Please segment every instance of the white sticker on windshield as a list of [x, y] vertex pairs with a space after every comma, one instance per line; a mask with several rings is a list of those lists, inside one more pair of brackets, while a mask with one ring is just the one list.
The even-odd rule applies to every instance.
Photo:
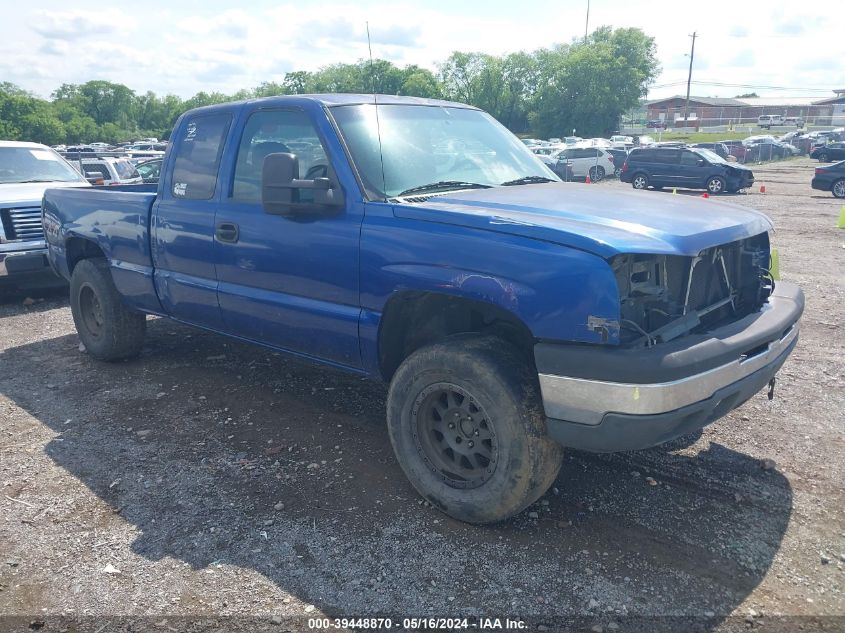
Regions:
[[38, 160], [51, 161], [55, 161], [56, 159], [54, 155], [50, 151], [42, 150], [35, 149], [33, 150], [29, 150], [32, 156]]

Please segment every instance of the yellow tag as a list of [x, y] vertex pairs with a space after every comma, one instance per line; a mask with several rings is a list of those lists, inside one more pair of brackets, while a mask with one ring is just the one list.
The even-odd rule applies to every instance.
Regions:
[[633, 394], [633, 399], [635, 400], [639, 400], [640, 396], [639, 387], [635, 387]]
[[780, 280], [779, 263], [779, 254], [777, 249], [771, 249], [771, 256], [770, 273], [773, 279], [776, 281]]

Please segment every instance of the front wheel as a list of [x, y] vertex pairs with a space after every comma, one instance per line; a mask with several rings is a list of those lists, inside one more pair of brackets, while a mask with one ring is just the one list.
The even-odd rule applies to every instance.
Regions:
[[648, 178], [645, 174], [636, 174], [632, 179], [631, 184], [634, 189], [644, 190], [648, 188], [649, 183]]
[[73, 319], [81, 341], [90, 355], [99, 360], [112, 361], [136, 356], [140, 351], [144, 340], [146, 325], [146, 316], [128, 309], [114, 284], [108, 263], [104, 258], [82, 260], [74, 268], [70, 284], [70, 302]]
[[446, 514], [463, 521], [480, 524], [500, 521], [517, 514], [544, 494], [557, 475], [562, 461], [562, 448], [547, 437], [536, 375], [512, 347], [497, 337], [466, 335], [450, 338], [417, 350], [403, 362], [392, 379], [387, 400], [387, 421], [390, 438], [399, 463], [411, 483], [421, 495]]
[[712, 177], [707, 181], [706, 186], [708, 193], [715, 195], [725, 192], [726, 186], [724, 179], [717, 177]]
[[821, 162], [828, 162], [828, 155], [823, 153], [818, 156], [818, 161]]
[[606, 173], [604, 168], [600, 166], [592, 166], [589, 171], [590, 179], [595, 182], [601, 181], [605, 176]]
[[845, 198], [845, 179], [839, 179], [833, 183], [831, 190], [834, 196], [838, 198]]

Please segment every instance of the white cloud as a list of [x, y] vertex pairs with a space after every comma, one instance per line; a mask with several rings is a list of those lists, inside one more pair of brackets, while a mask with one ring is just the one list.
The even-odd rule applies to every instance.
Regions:
[[[171, 0], [146, 0], [143, 7], [121, 10], [67, 10], [66, 0], [42, 0], [37, 7], [7, 12], [0, 26], [0, 72], [23, 87], [46, 96], [61, 84], [99, 78], [123, 82], [138, 91], [173, 92], [187, 98], [202, 89], [231, 91], [278, 79], [289, 70], [312, 70], [336, 62], [354, 62], [368, 57], [366, 25], [369, 21], [374, 56], [403, 64], [413, 63], [433, 70], [454, 50], [486, 52], [496, 54], [547, 47], [584, 36], [585, 5], [554, 0], [534, 0], [528, 5], [482, 1], [431, 4], [420, 0], [361, 0], [279, 4], [273, 0], [251, 0], [236, 10], [222, 0], [207, 0], [190, 8]], [[807, 86], [845, 87], [845, 66], [834, 62], [845, 57], [845, 39], [839, 36], [845, 5], [827, 5], [825, 20], [796, 15], [793, 0], [770, 0], [763, 15], [753, 3], [739, 3], [734, 0], [711, 0], [708, 10], [686, 16], [658, 1], [602, 0], [591, 4], [590, 26], [638, 27], [656, 38], [659, 58], [664, 70], [656, 84], [686, 84], [691, 31], [698, 32], [693, 80], [739, 84], [793, 86], [795, 94], [805, 96]], [[729, 97], [749, 89], [693, 85], [693, 93]], [[677, 85], [651, 91], [650, 98], [679, 92]], [[823, 54], [818, 54], [818, 42], [825, 42]]]

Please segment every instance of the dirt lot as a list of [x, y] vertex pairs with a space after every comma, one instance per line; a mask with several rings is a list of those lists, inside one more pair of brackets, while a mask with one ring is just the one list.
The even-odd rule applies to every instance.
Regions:
[[[90, 630], [308, 630], [307, 617], [391, 616], [396, 627], [403, 617], [458, 617], [524, 618], [531, 630], [746, 630], [845, 630], [845, 464], [842, 425], [845, 408], [845, 230], [835, 229], [841, 201], [808, 187], [813, 165], [804, 159], [757, 168], [755, 191], [726, 198], [767, 212], [774, 220], [783, 278], [803, 285], [808, 299], [799, 346], [780, 374], [774, 402], [760, 394], [689, 442], [641, 452], [601, 456], [570, 451], [553, 490], [527, 513], [496, 527], [474, 527], [456, 522], [421, 503], [394, 460], [384, 427], [384, 387], [159, 319], [151, 322], [142, 358], [109, 366], [81, 354], [64, 293], [5, 293], [0, 300], [0, 610], [0, 629], [61, 630], [74, 620]], [[629, 189], [619, 182], [608, 182], [592, 185]], [[102, 617], [135, 616], [120, 622]]]

